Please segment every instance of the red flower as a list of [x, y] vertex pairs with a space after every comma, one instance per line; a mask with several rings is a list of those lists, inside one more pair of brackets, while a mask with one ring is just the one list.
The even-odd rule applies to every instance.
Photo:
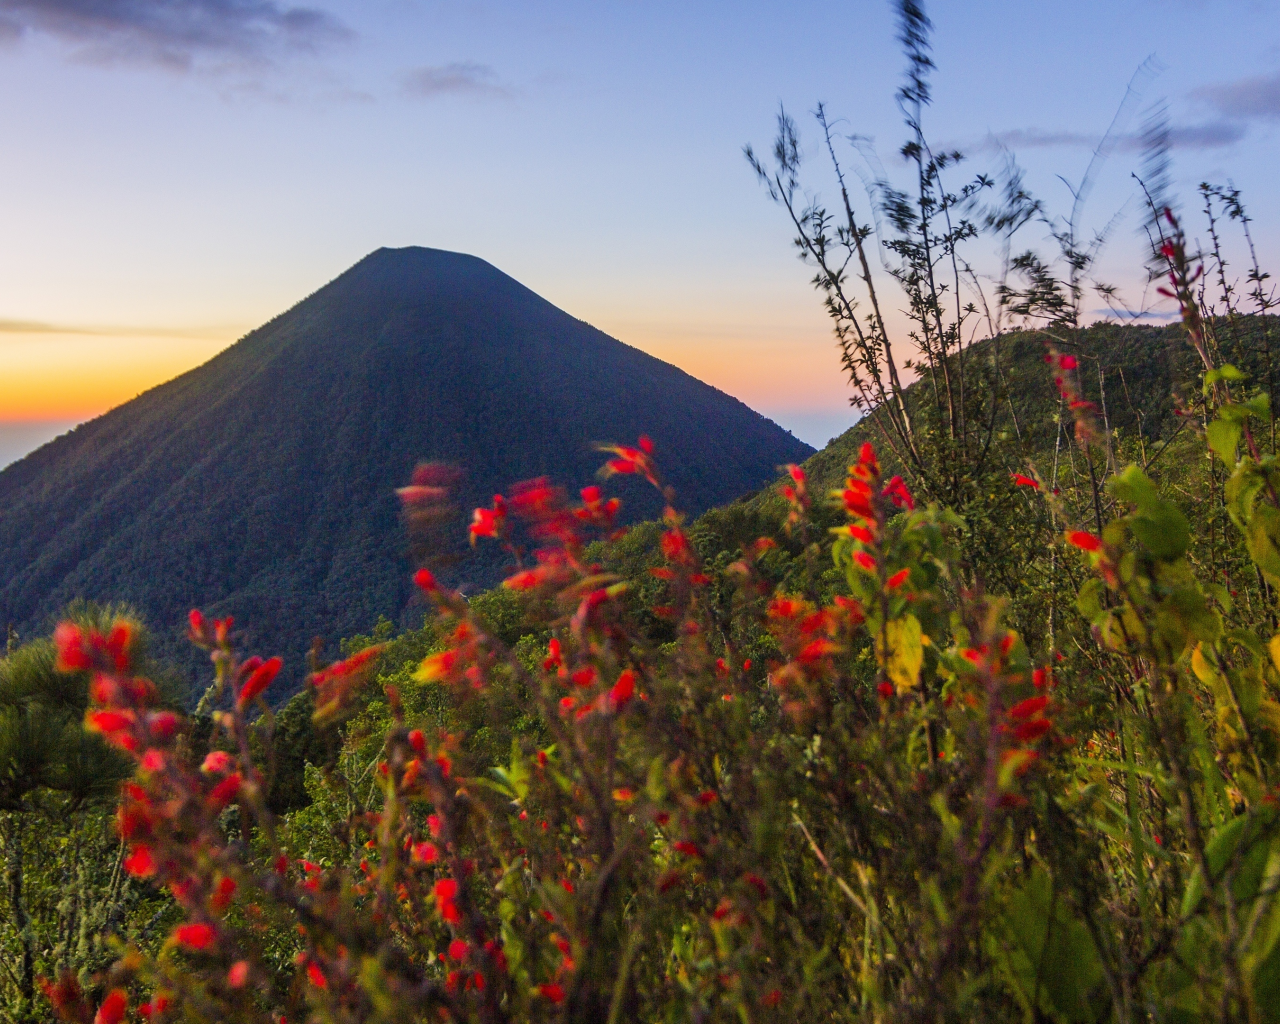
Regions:
[[883, 494], [891, 499], [896, 506], [905, 507], [910, 511], [914, 511], [915, 505], [913, 497], [900, 476], [894, 475], [884, 489]]
[[797, 656], [797, 660], [804, 664], [810, 664], [840, 650], [839, 646], [830, 640], [823, 638], [819, 638], [806, 645]]
[[1012, 477], [1016, 485], [1039, 489], [1040, 485], [1037, 481], [1033, 479], [1018, 473], [1013, 473]]
[[113, 989], [104, 999], [97, 1012], [94, 1019], [94, 1024], [120, 1024], [124, 1017], [128, 1007], [128, 1000], [125, 992], [120, 989]]
[[458, 893], [458, 884], [455, 879], [446, 877], [438, 880], [433, 887], [433, 896], [436, 902], [438, 911], [449, 921], [451, 917], [446, 908], [450, 908], [454, 911], [452, 917], [456, 920], [457, 914], [454, 902]]
[[113, 734], [129, 728], [135, 723], [131, 714], [116, 711], [102, 710], [103, 711], [90, 711], [86, 717], [86, 724], [90, 730], [106, 734]]
[[220, 750], [210, 751], [203, 762], [201, 768], [201, 772], [217, 774], [225, 772], [234, 766], [235, 761], [231, 754]]
[[1061, 355], [1059, 358], [1059, 367], [1063, 370], [1072, 370], [1077, 368], [1078, 363], [1076, 357], [1069, 355]]
[[166, 740], [171, 738], [176, 733], [179, 723], [179, 717], [172, 711], [161, 711], [150, 714], [147, 718], [147, 726], [152, 736], [156, 738]]
[[683, 840], [678, 840], [672, 844], [675, 850], [691, 858], [700, 859], [704, 858], [704, 852], [698, 845], [692, 842]]
[[910, 568], [905, 568], [889, 577], [886, 584], [888, 589], [896, 589], [908, 580], [910, 573]]
[[747, 872], [743, 877], [743, 881], [755, 889], [761, 899], [767, 898], [768, 894], [768, 887], [763, 878], [753, 873]]
[[893, 684], [887, 681], [882, 681], [877, 687], [877, 692], [881, 698], [887, 699], [893, 696], [895, 691]]
[[177, 944], [189, 950], [199, 952], [208, 949], [216, 937], [213, 928], [205, 923], [192, 923], [178, 926], [173, 932], [172, 937]]
[[875, 558], [865, 551], [859, 551], [854, 554], [854, 559], [860, 567], [869, 572], [875, 572], [877, 568]]
[[1041, 695], [1023, 700], [1009, 709], [1008, 716], [1014, 719], [1029, 719], [1041, 713], [1047, 705], [1049, 697]]
[[145, 845], [140, 845], [135, 847], [129, 856], [124, 859], [123, 866], [126, 872], [135, 877], [144, 878], [154, 876], [157, 866], [151, 848]]
[[561, 985], [555, 982], [539, 984], [537, 990], [540, 995], [550, 1000], [553, 1004], [558, 1005], [565, 999], [565, 992]]
[[466, 958], [469, 952], [469, 946], [467, 942], [461, 939], [454, 939], [450, 944], [448, 948], [448, 955], [450, 959], [461, 962]]
[[216, 785], [209, 793], [208, 800], [213, 806], [222, 807], [234, 800], [238, 794], [241, 786], [242, 780], [239, 773], [232, 773]]
[[55, 630], [54, 639], [57, 650], [57, 658], [55, 666], [58, 671], [67, 672], [92, 668], [92, 659], [84, 649], [84, 637], [79, 627], [69, 622], [61, 622]]
[[761, 999], [761, 1004], [772, 1009], [780, 1004], [782, 997], [780, 990], [775, 988], [766, 993]]
[[312, 985], [318, 988], [323, 989], [327, 988], [327, 980], [321, 968], [314, 961], [308, 960], [306, 970], [308, 978]]
[[416, 586], [426, 593], [431, 594], [438, 590], [438, 585], [433, 575], [430, 570], [426, 568], [422, 568], [415, 573], [413, 580]]
[[413, 729], [408, 735], [408, 741], [412, 749], [417, 753], [421, 755], [425, 752], [425, 737], [421, 729]]
[[608, 707], [614, 711], [620, 710], [628, 704], [634, 695], [636, 677], [634, 671], [627, 669], [622, 672], [617, 681], [609, 691], [608, 696]]
[[684, 561], [690, 558], [690, 548], [687, 538], [683, 532], [677, 529], [666, 531], [662, 536], [660, 543], [662, 552], [668, 561]]
[[849, 527], [850, 536], [854, 539], [868, 545], [875, 545], [875, 539], [870, 530], [862, 526], [854, 525]]
[[273, 657], [253, 670], [244, 684], [237, 699], [237, 708], [242, 709], [264, 691], [274, 679], [282, 667], [282, 659], [278, 657]]
[[1014, 731], [1015, 737], [1021, 742], [1030, 742], [1038, 739], [1050, 730], [1051, 722], [1045, 718], [1037, 718], [1019, 725]]
[[1099, 538], [1092, 534], [1084, 531], [1072, 531], [1067, 534], [1068, 542], [1081, 549], [1088, 552], [1096, 552], [1101, 546], [1101, 542]]
[[229, 969], [227, 975], [227, 983], [230, 988], [234, 989], [238, 989], [243, 987], [247, 980], [249, 975], [249, 963], [243, 959], [234, 963]]
[[471, 542], [474, 546], [477, 537], [497, 537], [501, 531], [506, 518], [506, 504], [502, 494], [494, 495], [493, 508], [487, 509], [478, 508], [474, 510], [472, 523], [469, 528]]

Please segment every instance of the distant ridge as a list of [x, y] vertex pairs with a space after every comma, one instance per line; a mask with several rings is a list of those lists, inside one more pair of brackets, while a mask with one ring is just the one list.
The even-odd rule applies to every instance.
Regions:
[[[26, 635], [46, 627], [71, 598], [130, 601], [146, 616], [165, 653], [193, 664], [180, 632], [189, 607], [235, 617], [256, 652], [284, 655], [296, 684], [312, 636], [335, 639], [366, 630], [379, 615], [416, 621], [404, 533], [394, 493], [421, 460], [440, 460], [466, 468], [459, 503], [469, 509], [516, 480], [545, 475], [572, 488], [590, 483], [602, 459], [594, 444], [650, 435], [684, 510], [696, 514], [769, 483], [781, 463], [804, 460], [814, 450], [736, 399], [581, 322], [475, 256], [415, 247], [377, 250], [336, 279], [206, 363], [75, 429], [0, 472], [0, 623], [11, 622]], [[458, 580], [487, 586], [502, 569], [492, 554], [461, 559], [453, 571]], [[630, 479], [618, 485], [631, 519], [657, 512], [656, 498]]]

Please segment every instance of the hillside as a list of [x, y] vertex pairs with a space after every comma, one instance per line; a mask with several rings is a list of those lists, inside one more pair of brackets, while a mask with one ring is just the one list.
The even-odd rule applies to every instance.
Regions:
[[[464, 469], [457, 505], [466, 510], [516, 481], [543, 475], [575, 487], [589, 483], [602, 460], [594, 445], [651, 435], [684, 507], [695, 514], [748, 493], [774, 478], [777, 465], [807, 458], [814, 450], [730, 396], [577, 320], [480, 259], [436, 249], [379, 249], [328, 285], [202, 366], [63, 436], [0, 473], [0, 617], [28, 636], [48, 627], [51, 617], [72, 598], [130, 601], [152, 624], [162, 653], [196, 668], [179, 630], [190, 607], [235, 617], [253, 649], [285, 656], [295, 686], [312, 636], [333, 640], [363, 630], [381, 614], [406, 624], [418, 620], [409, 582], [408, 548], [394, 491], [421, 461], [436, 460]], [[503, 566], [491, 549], [471, 556], [460, 520], [452, 579], [481, 587], [495, 582]], [[656, 513], [656, 497], [634, 480], [618, 484], [629, 520]]]

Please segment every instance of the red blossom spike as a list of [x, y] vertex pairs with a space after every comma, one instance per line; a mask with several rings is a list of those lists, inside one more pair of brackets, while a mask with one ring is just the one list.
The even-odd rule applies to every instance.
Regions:
[[213, 943], [216, 935], [212, 927], [206, 923], [201, 922], [179, 925], [172, 934], [173, 941], [178, 945], [190, 951], [201, 952], [207, 950]]
[[1067, 539], [1069, 543], [1087, 552], [1095, 552], [1099, 550], [1101, 546], [1101, 542], [1098, 537], [1085, 531], [1072, 531], [1067, 534]]
[[94, 1024], [119, 1024], [124, 1018], [128, 1008], [128, 1001], [126, 993], [121, 989], [112, 989], [104, 999], [94, 1018]]
[[244, 684], [237, 699], [237, 707], [242, 710], [248, 704], [259, 696], [272, 682], [282, 667], [282, 659], [278, 657], [273, 657], [253, 670]]

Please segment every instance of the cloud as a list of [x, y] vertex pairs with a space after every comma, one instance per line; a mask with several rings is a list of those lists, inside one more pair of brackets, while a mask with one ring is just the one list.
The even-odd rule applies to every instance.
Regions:
[[[968, 153], [990, 152], [1008, 149], [1014, 151], [1033, 148], [1068, 147], [1096, 149], [1103, 139], [1103, 135], [1068, 131], [1045, 131], [1033, 128], [990, 133], [983, 139], [954, 147]], [[1168, 134], [1168, 142], [1171, 149], [1201, 150], [1225, 147], [1240, 141], [1246, 134], [1246, 126], [1238, 121], [1228, 118], [1189, 125], [1170, 126]], [[1128, 133], [1115, 139], [1116, 148], [1123, 151], [1140, 151], [1145, 141], [1140, 133]]]
[[438, 66], [426, 66], [414, 69], [401, 76], [402, 91], [410, 96], [429, 97], [464, 94], [498, 96], [511, 96], [511, 90], [500, 83], [496, 71], [489, 66], [473, 62], [459, 62]]
[[239, 326], [182, 327], [109, 325], [72, 325], [35, 321], [0, 319], [0, 336], [8, 334], [44, 334], [113, 337], [189, 338], [195, 340], [219, 339], [244, 334], [244, 328]]
[[1280, 120], [1280, 71], [1274, 74], [1252, 76], [1232, 82], [1200, 87], [1192, 92], [1192, 96], [1207, 103], [1225, 117], [1256, 120]]
[[44, 34], [78, 46], [78, 55], [94, 61], [120, 61], [156, 64], [185, 71], [203, 60], [258, 63], [284, 51], [308, 51], [353, 35], [338, 19], [316, 7], [294, 5], [276, 0], [0, 0], [0, 39], [27, 34]]

